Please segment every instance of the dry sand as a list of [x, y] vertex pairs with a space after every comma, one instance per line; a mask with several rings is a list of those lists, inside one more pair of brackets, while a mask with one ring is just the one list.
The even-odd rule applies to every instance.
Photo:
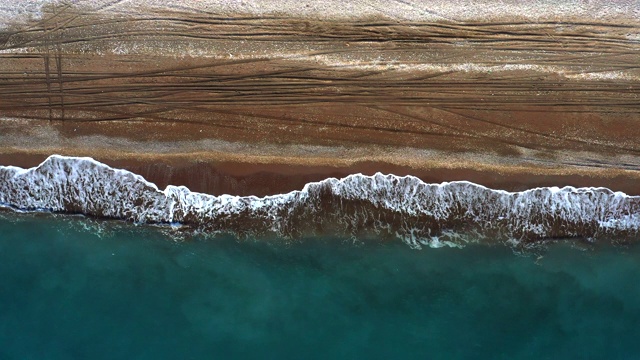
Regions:
[[467, 1], [462, 3], [405, 1], [297, 2], [186, 1], [162, 2], [103, 1], [90, 2], [25, 2], [20, 6], [0, 5], [0, 154], [0, 163], [32, 167], [52, 153], [93, 157], [108, 164], [132, 170], [161, 185], [182, 184], [201, 192], [263, 195], [302, 188], [305, 182], [357, 172], [386, 172], [415, 175], [432, 182], [466, 180], [509, 190], [551, 185], [602, 186], [639, 195], [640, 163], [640, 26], [637, 2], [526, 2]]

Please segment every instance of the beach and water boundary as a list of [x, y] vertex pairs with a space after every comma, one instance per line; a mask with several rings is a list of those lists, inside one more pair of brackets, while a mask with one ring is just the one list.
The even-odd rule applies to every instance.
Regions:
[[428, 184], [415, 177], [378, 174], [371, 176], [356, 174], [341, 179], [331, 178], [319, 182], [306, 184], [303, 189], [287, 193], [262, 197], [251, 196], [213, 195], [194, 192], [183, 186], [169, 186], [163, 191], [140, 176], [125, 170], [115, 169], [89, 158], [65, 157], [54, 155], [35, 168], [0, 167], [0, 206], [17, 211], [51, 212], [86, 215], [101, 218], [124, 220], [138, 224], [166, 225], [197, 233], [228, 234], [237, 237], [279, 237], [292, 242], [306, 237], [339, 236], [356, 238], [368, 235], [383, 238], [398, 238], [413, 248], [451, 246], [463, 246], [468, 243], [509, 243], [516, 247], [538, 246], [550, 241], [568, 239], [590, 242], [607, 239], [619, 244], [635, 240], [640, 230], [640, 198], [604, 188], [537, 188], [521, 192], [494, 190], [467, 181]]

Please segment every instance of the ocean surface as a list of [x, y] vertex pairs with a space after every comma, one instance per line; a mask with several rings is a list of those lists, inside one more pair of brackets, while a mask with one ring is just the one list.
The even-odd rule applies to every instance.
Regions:
[[640, 357], [639, 331], [640, 317], [640, 248], [592, 243], [578, 247], [562, 240], [534, 253], [518, 254], [505, 245], [468, 245], [461, 249], [453, 247], [413, 249], [398, 240], [382, 241], [324, 238], [293, 242], [276, 238], [239, 240], [223, 236], [208, 238], [190, 237], [179, 240], [166, 228], [90, 219], [79, 216], [2, 212], [0, 221], [0, 359], [207, 359], [230, 358], [289, 359], [307, 358], [436, 359], [627, 359]]

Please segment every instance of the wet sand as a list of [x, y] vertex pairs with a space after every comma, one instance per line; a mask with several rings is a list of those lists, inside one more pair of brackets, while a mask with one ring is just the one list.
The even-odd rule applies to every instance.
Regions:
[[495, 188], [519, 190], [539, 186], [602, 186], [639, 195], [640, 163], [640, 69], [640, 22], [625, 8], [600, 14], [547, 7], [536, 17], [511, 7], [464, 17], [455, 6], [432, 14], [409, 11], [397, 3], [384, 12], [357, 10], [324, 14], [318, 9], [259, 11], [229, 6], [229, 1], [159, 5], [150, 0], [137, 7], [118, 2], [45, 5], [40, 19], [6, 22], [0, 36], [0, 165], [35, 166], [51, 153], [76, 156], [90, 156], [110, 165], [131, 170], [163, 187], [169, 184], [185, 185], [197, 192], [265, 195], [299, 189], [307, 182], [359, 172], [415, 175], [428, 182], [467, 180]]

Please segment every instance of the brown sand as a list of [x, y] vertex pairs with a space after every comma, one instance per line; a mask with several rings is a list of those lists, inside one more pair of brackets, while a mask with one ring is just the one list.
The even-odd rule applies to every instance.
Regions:
[[0, 32], [0, 109], [0, 164], [34, 166], [51, 153], [92, 157], [111, 165], [132, 170], [163, 187], [171, 182], [201, 192], [263, 195], [299, 189], [307, 182], [356, 172], [410, 174], [431, 182], [467, 180], [496, 188], [518, 190], [538, 186], [602, 186], [638, 195], [640, 173], [640, 65], [639, 23], [631, 17], [603, 20], [576, 15], [528, 19], [505, 15], [484, 20], [404, 19], [376, 16], [314, 20], [311, 16], [207, 12], [176, 8], [108, 6], [99, 10], [68, 4], [45, 6], [43, 19], [10, 26]]

